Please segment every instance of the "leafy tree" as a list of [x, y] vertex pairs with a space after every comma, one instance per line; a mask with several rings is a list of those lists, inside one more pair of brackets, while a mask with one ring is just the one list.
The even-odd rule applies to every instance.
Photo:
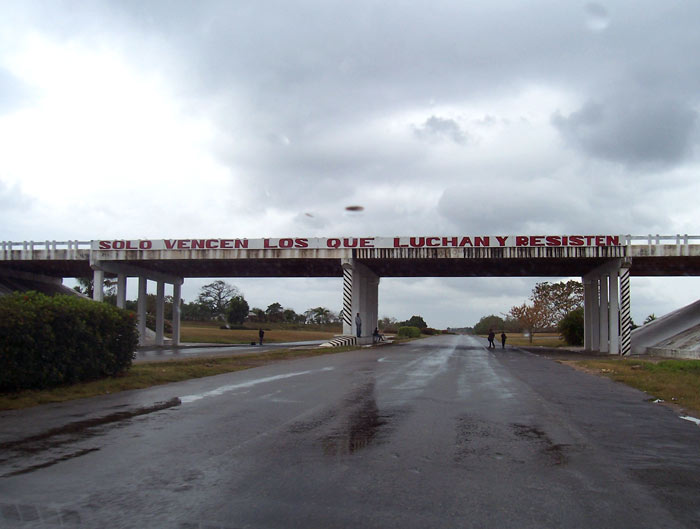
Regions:
[[396, 318], [384, 316], [378, 320], [378, 328], [383, 330], [389, 328], [393, 329], [398, 328], [398, 322]]
[[321, 324], [325, 324], [336, 323], [338, 320], [338, 314], [332, 311], [325, 307], [317, 307], [309, 309], [304, 313], [306, 321], [306, 323]]
[[276, 302], [269, 305], [265, 311], [267, 321], [274, 322], [279, 322], [283, 320], [284, 316], [284, 310], [281, 304]]
[[213, 315], [209, 307], [198, 302], [193, 302], [189, 303], [183, 303], [181, 309], [181, 319], [188, 321], [204, 321], [212, 319]]
[[556, 327], [559, 322], [568, 314], [574, 310], [583, 307], [584, 295], [583, 285], [580, 281], [570, 280], [566, 282], [551, 283], [547, 282], [537, 283], [533, 289], [530, 299], [542, 312], [542, 327]]
[[242, 324], [248, 316], [250, 311], [248, 303], [242, 295], [238, 295], [233, 297], [232, 297], [228, 304], [228, 308], [227, 321], [232, 324]]
[[422, 317], [414, 314], [411, 318], [403, 322], [401, 322], [397, 325], [402, 326], [416, 327], [422, 329], [428, 327], [428, 326]]
[[570, 345], [584, 345], [584, 312], [583, 308], [577, 308], [565, 316], [558, 324], [558, 329], [566, 341]]
[[487, 334], [491, 330], [505, 329], [505, 321], [500, 317], [495, 315], [483, 316], [478, 323], [474, 327], [474, 334]]
[[217, 280], [202, 287], [198, 298], [198, 302], [208, 307], [214, 317], [219, 318], [223, 318], [228, 310], [228, 305], [233, 296], [242, 296], [238, 288], [221, 280]]
[[[94, 289], [94, 279], [90, 277], [78, 277], [76, 279], [79, 284], [73, 287], [74, 290], [91, 298], [93, 297]], [[117, 281], [113, 279], [104, 279], [103, 284], [104, 297], [114, 297], [116, 301], [116, 295]]]
[[299, 317], [293, 309], [287, 308], [288, 309], [284, 309], [282, 317], [283, 321], [289, 323], [294, 323], [298, 322], [298, 317]]
[[248, 321], [253, 322], [259, 323], [266, 322], [266, 315], [264, 310], [260, 308], [255, 307], [251, 309], [248, 316]]
[[521, 325], [529, 334], [529, 340], [532, 344], [534, 333], [546, 327], [548, 323], [548, 318], [545, 310], [539, 300], [535, 300], [532, 305], [523, 304], [519, 306], [515, 306], [511, 308], [509, 315], [518, 321]]

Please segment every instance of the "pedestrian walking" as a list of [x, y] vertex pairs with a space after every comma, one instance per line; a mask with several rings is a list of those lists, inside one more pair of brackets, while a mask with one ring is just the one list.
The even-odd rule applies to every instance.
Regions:
[[259, 337], [259, 345], [262, 346], [263, 344], [264, 332], [262, 328], [260, 328], [258, 333]]
[[488, 348], [495, 348], [495, 344], [494, 342], [495, 338], [495, 334], [493, 330], [489, 330], [488, 338], [488, 342], [489, 342]]
[[361, 331], [362, 321], [360, 315], [360, 313], [358, 312], [355, 319], [356, 329], [356, 335], [358, 338], [361, 337]]
[[504, 350], [505, 346], [507, 337], [505, 333], [506, 332], [502, 332], [501, 335], [501, 339], [502, 347]]

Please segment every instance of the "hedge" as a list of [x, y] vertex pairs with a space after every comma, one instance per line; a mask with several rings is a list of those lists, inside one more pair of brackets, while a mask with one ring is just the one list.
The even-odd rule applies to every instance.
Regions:
[[68, 295], [58, 295], [51, 297], [35, 292], [12, 294], [0, 297], [0, 392], [15, 391], [22, 389], [39, 389], [120, 374], [129, 368], [138, 342], [135, 314], [110, 305]]
[[401, 326], [398, 330], [398, 335], [403, 337], [414, 338], [420, 337], [421, 332], [419, 328], [411, 326]]

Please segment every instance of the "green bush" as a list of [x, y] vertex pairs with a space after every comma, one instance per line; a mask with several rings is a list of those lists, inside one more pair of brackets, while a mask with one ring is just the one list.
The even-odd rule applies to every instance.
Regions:
[[409, 326], [401, 326], [398, 330], [398, 335], [402, 337], [415, 338], [419, 337], [421, 333], [419, 327]]
[[428, 335], [434, 335], [442, 333], [440, 331], [433, 328], [427, 327], [420, 329], [421, 334]]
[[37, 389], [120, 374], [129, 368], [138, 340], [135, 314], [107, 304], [67, 295], [48, 296], [35, 292], [25, 292], [0, 297], [0, 392], [15, 391], [22, 389]]
[[[150, 330], [156, 331], [156, 316], [150, 313], [146, 313], [146, 325]], [[164, 333], [172, 334], [173, 330], [171, 321], [164, 319]]]
[[566, 341], [569, 345], [584, 345], [584, 312], [583, 307], [570, 312], [562, 319], [558, 325], [558, 329]]

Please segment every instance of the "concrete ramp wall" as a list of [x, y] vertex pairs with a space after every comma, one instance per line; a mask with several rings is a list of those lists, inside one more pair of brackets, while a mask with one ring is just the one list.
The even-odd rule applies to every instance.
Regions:
[[85, 296], [68, 287], [64, 286], [59, 282], [47, 282], [39, 280], [34, 280], [22, 278], [0, 276], [0, 295], [5, 295], [17, 291], [24, 292], [33, 290], [39, 292], [49, 295], [61, 294], [74, 295], [85, 297]]
[[632, 354], [650, 354], [649, 348], [657, 348], [661, 343], [669, 340], [699, 325], [700, 325], [700, 300], [663, 316], [647, 324], [632, 331], [631, 336], [631, 350]]
[[648, 353], [657, 356], [685, 358], [700, 359], [700, 325], [697, 325], [654, 346], [647, 349]]

